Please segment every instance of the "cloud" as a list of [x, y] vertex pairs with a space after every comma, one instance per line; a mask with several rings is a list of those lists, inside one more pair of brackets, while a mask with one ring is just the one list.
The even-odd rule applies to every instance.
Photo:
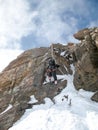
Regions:
[[[79, 19], [83, 17], [87, 17], [89, 14], [86, 2], [86, 0], [78, 1], [80, 0], [72, 0], [74, 1], [66, 0], [47, 0], [37, 1], [33, 0], [32, 3], [32, 10], [34, 7], [34, 10], [38, 12], [38, 13], [32, 21], [35, 26], [36, 29], [33, 31], [32, 31], [34, 36], [35, 34], [37, 39], [37, 44], [35, 45], [43, 46], [41, 45], [47, 46], [45, 45], [55, 42], [53, 43], [61, 42], [59, 43], [64, 43], [69, 42], [69, 37], [71, 37], [78, 29]], [[74, 41], [74, 38], [72, 38], [72, 41]], [[33, 6], [36, 5], [35, 7]]]
[[[28, 35], [34, 35], [33, 37], [37, 39], [35, 40], [35, 39], [30, 43], [27, 45], [32, 44], [32, 48], [34, 46], [39, 46], [49, 44], [52, 42], [58, 42], [63, 43], [68, 41], [68, 37], [78, 30], [78, 24], [79, 20], [78, 20], [77, 16], [83, 16], [83, 17], [88, 15], [86, 0], [78, 1], [80, 0], [72, 0], [74, 1], [66, 0], [41, 0], [43, 1], [37, 0], [15, 0], [17, 1], [9, 0], [0, 0], [0, 48], [15, 48], [19, 49], [25, 45], [21, 40], [25, 37], [28, 37]], [[33, 43], [33, 41], [37, 41], [35, 42], [37, 43]]]
[[16, 58], [16, 56], [20, 54], [23, 50], [21, 48], [21, 38], [28, 35], [29, 34], [35, 29], [35, 27], [32, 22], [33, 18], [37, 15], [37, 12], [35, 11], [30, 12], [30, 7], [28, 1], [26, 0], [14, 0], [16, 1], [10, 0], [0, 0], [0, 61], [1, 59], [0, 66], [0, 71], [5, 68], [8, 64], [10, 62], [14, 59]]
[[37, 12], [34, 12], [30, 13], [29, 9], [29, 5], [27, 1], [25, 0], [15, 0], [17, 1], [9, 0], [11, 1], [7, 0], [0, 0], [0, 48], [17, 48], [15, 47], [19, 48], [21, 47], [20, 43], [19, 43], [22, 37], [28, 35], [32, 30], [31, 28], [32, 24], [32, 20], [37, 14]]
[[14, 51], [11, 49], [0, 49], [0, 72], [14, 59], [16, 59], [18, 55], [22, 53], [22, 50], [14, 50]]

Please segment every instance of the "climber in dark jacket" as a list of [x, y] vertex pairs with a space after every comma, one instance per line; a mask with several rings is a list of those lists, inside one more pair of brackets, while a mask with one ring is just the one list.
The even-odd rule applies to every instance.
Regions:
[[51, 81], [52, 75], [54, 79], [54, 83], [57, 84], [57, 80], [56, 71], [59, 66], [60, 65], [56, 64], [54, 59], [52, 58], [49, 59], [49, 64], [47, 68], [47, 74], [49, 78], [50, 83]]

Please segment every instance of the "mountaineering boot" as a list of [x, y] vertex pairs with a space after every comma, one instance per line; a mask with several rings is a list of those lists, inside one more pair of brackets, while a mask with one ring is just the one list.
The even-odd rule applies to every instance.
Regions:
[[51, 86], [52, 83], [51, 78], [49, 78], [49, 82]]
[[54, 84], [55, 82], [55, 86], [57, 84], [57, 80], [55, 80]]
[[49, 81], [50, 83], [51, 81], [51, 77], [48, 77]]

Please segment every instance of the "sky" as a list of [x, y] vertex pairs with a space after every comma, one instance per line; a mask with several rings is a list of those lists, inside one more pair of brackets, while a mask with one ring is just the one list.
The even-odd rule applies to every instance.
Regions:
[[80, 42], [75, 39], [74, 40], [73, 34], [80, 30], [80, 29], [98, 26], [98, 15], [97, 11], [98, 7], [98, 3], [97, 0], [14, 0], [16, 1], [10, 0], [0, 0], [0, 60], [1, 58], [0, 67], [0, 71], [4, 69], [4, 67], [6, 67], [8, 63], [14, 59], [20, 54], [24, 51], [33, 48], [45, 46], [50, 46], [51, 43], [59, 43], [66, 44], [69, 42], [76, 42], [74, 43]]
[[[67, 87], [61, 91], [61, 93], [54, 97], [54, 104], [52, 100], [46, 97], [44, 100], [45, 100], [45, 104], [35, 105], [30, 109], [27, 109], [21, 119], [16, 122], [9, 130], [98, 130], [98, 103], [95, 102], [90, 100], [91, 96], [95, 93], [91, 92], [88, 92], [81, 89], [80, 91], [75, 90], [73, 83], [73, 75], [57, 75], [58, 79], [62, 79], [63, 80], [67, 79]], [[31, 103], [37, 102], [33, 94], [30, 101], [28, 102]], [[3, 113], [12, 108], [13, 107], [10, 103], [8, 107], [4, 112], [1, 113]], [[68, 100], [63, 96], [67, 95], [66, 96], [68, 95]], [[48, 80], [46, 78], [46, 80], [48, 84]], [[72, 65], [73, 71], [74, 69]], [[71, 99], [71, 103], [70, 105], [70, 101]]]

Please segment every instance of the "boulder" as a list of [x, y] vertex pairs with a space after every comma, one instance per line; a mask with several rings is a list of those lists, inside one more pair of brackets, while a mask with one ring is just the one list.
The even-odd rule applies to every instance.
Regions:
[[98, 102], [98, 92], [96, 92], [91, 98], [92, 100]]
[[73, 35], [76, 39], [81, 40], [85, 39], [85, 36], [88, 35], [89, 35], [89, 29], [87, 28], [82, 30], [81, 30], [75, 34]]

